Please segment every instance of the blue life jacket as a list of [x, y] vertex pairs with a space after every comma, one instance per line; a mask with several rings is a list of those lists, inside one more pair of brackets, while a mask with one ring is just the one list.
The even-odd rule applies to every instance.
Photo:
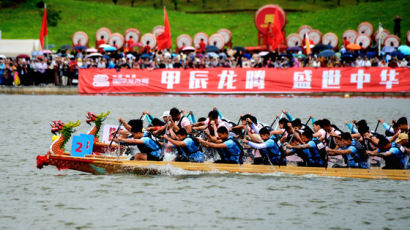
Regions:
[[363, 146], [359, 141], [353, 140], [351, 146], [348, 147], [353, 147], [357, 150], [356, 151], [355, 153], [348, 154], [346, 155], [347, 161], [347, 165], [348, 167], [357, 168], [368, 168], [368, 156], [364, 147]]
[[384, 158], [386, 165], [384, 168], [389, 169], [405, 169], [406, 157], [404, 150], [402, 146], [394, 142], [391, 144], [391, 148], [388, 151], [392, 153], [390, 156], [384, 157]]
[[[285, 153], [283, 153], [277, 143], [277, 140], [275, 136], [273, 134], [266, 142], [265, 140], [265, 144], [270, 146], [272, 146], [264, 149], [259, 149], [260, 153], [261, 153], [262, 157], [270, 161], [270, 163], [271, 163], [275, 165], [286, 165], [286, 158], [281, 155]], [[269, 162], [267, 162], [268, 163], [269, 165]]]
[[203, 162], [204, 160], [204, 156], [199, 147], [199, 142], [196, 138], [191, 136], [192, 135], [188, 135], [188, 137], [183, 141], [187, 144], [185, 147], [181, 146], [177, 147], [177, 148], [179, 155], [177, 158], [177, 161], [184, 161], [199, 162]]
[[223, 143], [228, 146], [225, 148], [218, 149], [222, 160], [224, 161], [231, 162], [242, 163], [241, 154], [243, 157], [243, 149], [239, 142], [235, 139], [231, 137]]
[[161, 145], [156, 141], [155, 141], [150, 137], [145, 136], [140, 139], [145, 143], [143, 144], [137, 144], [137, 146], [142, 154], [143, 153], [144, 153], [152, 155], [152, 156], [160, 158], [161, 156]]
[[321, 167], [326, 166], [326, 159], [327, 153], [325, 147], [325, 145], [319, 139], [315, 138], [314, 138], [311, 140], [314, 144], [314, 146], [310, 148], [309, 147], [310, 157], [308, 162], [308, 166], [310, 166]]

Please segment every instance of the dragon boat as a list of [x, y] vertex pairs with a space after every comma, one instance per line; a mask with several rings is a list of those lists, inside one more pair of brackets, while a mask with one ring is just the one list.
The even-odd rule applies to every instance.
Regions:
[[[219, 164], [208, 162], [201, 163], [185, 162], [149, 161], [142, 161], [130, 160], [130, 156], [121, 156], [122, 147], [115, 144], [110, 145], [99, 141], [98, 135], [102, 123], [110, 112], [98, 115], [87, 113], [87, 123], [95, 123], [94, 127], [87, 133], [94, 136], [94, 143], [92, 153], [81, 157], [74, 156], [69, 152], [64, 150], [64, 147], [77, 127], [81, 124], [80, 121], [65, 124], [60, 121], [54, 121], [51, 125], [53, 133], [58, 133], [58, 138], [52, 143], [48, 152], [44, 155], [37, 155], [37, 168], [40, 169], [47, 165], [55, 166], [58, 170], [69, 169], [94, 174], [131, 174], [148, 175], [169, 174], [171, 170], [176, 169], [209, 173], [242, 173], [275, 174], [312, 175], [332, 177], [338, 177], [370, 179], [410, 180], [410, 170], [398, 170], [375, 168], [368, 169], [348, 168], [337, 168], [305, 167], [289, 165], [285, 166], [260, 165], [246, 164]], [[117, 152], [117, 155], [113, 155], [112, 152]], [[104, 154], [107, 152], [111, 154]]]

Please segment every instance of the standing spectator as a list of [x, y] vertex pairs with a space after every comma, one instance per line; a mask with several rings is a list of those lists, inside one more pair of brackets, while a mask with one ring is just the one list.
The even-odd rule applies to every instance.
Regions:
[[363, 62], [363, 66], [366, 67], [371, 67], [372, 65], [370, 61], [367, 56], [365, 56]]
[[206, 45], [203, 38], [201, 38], [199, 45], [199, 50], [197, 50], [201, 53], [205, 52]]
[[40, 86], [44, 86], [45, 85], [49, 82], [47, 80], [47, 76], [46, 72], [48, 68], [48, 66], [46, 60], [43, 58], [41, 58], [41, 60], [38, 64], [39, 80]]
[[5, 68], [5, 64], [3, 59], [0, 59], [0, 85], [3, 85], [4, 84], [3, 75]]
[[128, 52], [132, 53], [133, 51], [132, 43], [133, 44], [134, 43], [133, 36], [130, 36], [127, 42], [127, 44]]
[[147, 41], [146, 43], [146, 47], [145, 45], [143, 53], [150, 54], [151, 52], [151, 48], [149, 44], [150, 44], [150, 41]]
[[73, 82], [73, 79], [77, 78], [76, 77], [77, 66], [77, 62], [74, 57], [71, 57], [70, 61], [68, 65], [69, 69], [68, 78], [68, 82], [67, 84], [71, 86]]

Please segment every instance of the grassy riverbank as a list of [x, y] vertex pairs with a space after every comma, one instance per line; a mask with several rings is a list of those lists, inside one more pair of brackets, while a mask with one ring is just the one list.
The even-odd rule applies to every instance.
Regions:
[[[54, 44], [58, 47], [64, 44], [70, 44], [73, 33], [77, 31], [83, 31], [87, 33], [90, 39], [90, 45], [94, 44], [96, 30], [101, 27], [108, 27], [113, 32], [122, 32], [131, 27], [138, 28], [143, 33], [151, 32], [154, 26], [163, 24], [163, 9], [156, 9], [148, 5], [148, 1], [135, 7], [121, 4], [115, 5], [108, 1], [50, 0], [46, 1], [50, 8], [61, 11], [61, 19], [56, 27], [48, 26], [49, 44]], [[393, 17], [399, 15], [403, 18], [402, 25], [402, 40], [405, 41], [405, 35], [410, 27], [410, 22], [407, 5], [408, 1], [404, 0], [364, 2], [359, 4], [352, 4], [353, 1], [342, 1], [342, 7], [327, 6], [328, 2], [318, 1], [318, 6], [313, 9], [312, 4], [302, 3], [298, 7], [311, 12], [302, 12], [288, 13], [286, 30], [287, 34], [294, 32], [302, 25], [306, 24], [318, 29], [323, 33], [334, 32], [340, 37], [346, 29], [356, 29], [358, 24], [363, 21], [369, 21], [376, 27], [379, 21], [383, 23], [385, 28], [393, 32]], [[178, 11], [174, 11], [170, 1], [165, 1], [168, 5], [168, 14], [171, 26], [171, 30], [174, 41], [179, 34], [187, 33], [192, 36], [197, 32], [215, 33], [219, 28], [228, 28], [233, 32], [233, 45], [250, 46], [257, 44], [257, 33], [254, 23], [254, 12], [247, 12], [216, 14], [190, 14], [182, 12], [182, 10], [197, 10], [199, 1], [194, 1], [193, 7], [182, 8]], [[26, 1], [28, 2], [13, 8], [0, 8], [0, 27], [3, 39], [19, 39], [38, 38], [41, 25], [41, 15], [35, 5], [37, 1]], [[259, 3], [264, 5], [267, 1], [241, 1], [243, 5], [236, 3], [239, 9], [250, 7], [258, 8]], [[221, 4], [221, 8], [217, 8], [216, 1], [207, 1], [210, 9], [233, 9], [232, 2], [230, 6], [224, 8], [225, 0]], [[283, 8], [291, 8], [297, 5], [298, 0], [291, 1], [278, 1]]]

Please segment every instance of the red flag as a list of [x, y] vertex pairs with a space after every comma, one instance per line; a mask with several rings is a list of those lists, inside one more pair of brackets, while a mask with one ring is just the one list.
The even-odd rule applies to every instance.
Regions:
[[311, 42], [309, 38], [308, 33], [306, 33], [305, 36], [305, 41], [304, 41], [305, 43], [306, 55], [310, 55], [311, 53]]
[[48, 35], [47, 28], [47, 10], [45, 5], [44, 11], [42, 23], [40, 34], [39, 41], [40, 39], [41, 46], [43, 50], [44, 48], [44, 37]]
[[157, 37], [157, 48], [160, 50], [169, 48], [172, 46], [172, 42], [170, 26], [169, 23], [166, 10], [164, 6], [164, 32]]
[[274, 38], [273, 36], [272, 43], [272, 48], [273, 50], [277, 48], [282, 42], [284, 39], [283, 33], [281, 29], [281, 25], [279, 16], [280, 12], [279, 12], [276, 7], [275, 11], [272, 31]]

